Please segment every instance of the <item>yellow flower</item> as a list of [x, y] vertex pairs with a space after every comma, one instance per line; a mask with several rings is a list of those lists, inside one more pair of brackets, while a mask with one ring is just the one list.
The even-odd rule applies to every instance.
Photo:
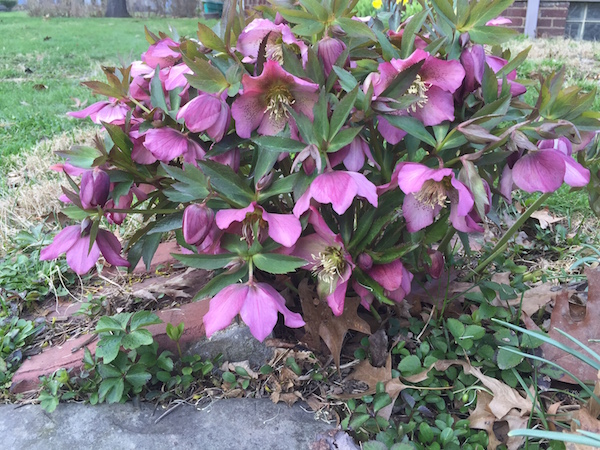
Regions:
[[402, 3], [403, 7], [404, 6], [408, 3], [409, 3], [410, 0], [396, 0], [396, 4], [398, 4]]
[[372, 2], [372, 6], [376, 9], [381, 9], [382, 7], [382, 0], [373, 0]]

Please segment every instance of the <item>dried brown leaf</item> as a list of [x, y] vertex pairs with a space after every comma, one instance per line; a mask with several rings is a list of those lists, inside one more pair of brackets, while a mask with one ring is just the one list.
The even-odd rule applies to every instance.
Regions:
[[[592, 416], [586, 408], [581, 408], [577, 413], [571, 423], [571, 431], [576, 434], [577, 429], [595, 433], [600, 433], [600, 422], [597, 418]], [[599, 448], [581, 444], [567, 443], [565, 448], [568, 450], [593, 450]]]
[[[555, 331], [559, 329], [582, 342], [595, 352], [600, 353], [600, 343], [594, 341], [600, 336], [600, 297], [600, 270], [589, 269], [585, 271], [588, 281], [588, 296], [584, 320], [576, 321], [571, 314], [569, 304], [569, 293], [564, 291], [557, 295], [551, 318], [548, 336], [569, 347], [578, 347], [571, 340]], [[544, 343], [541, 347], [545, 359], [555, 362], [583, 381], [597, 381], [597, 370], [588, 364], [584, 364], [580, 360], [550, 344]], [[565, 374], [558, 380], [569, 383], [577, 384], [571, 377]]]
[[479, 429], [487, 431], [488, 435], [488, 450], [494, 450], [500, 445], [506, 445], [509, 450], [516, 450], [520, 448], [526, 438], [523, 437], [508, 437], [508, 432], [512, 430], [526, 428], [529, 417], [523, 417], [514, 409], [510, 410], [505, 416], [500, 419], [497, 418], [490, 408], [490, 403], [494, 401], [494, 397], [484, 391], [480, 391], [477, 395], [477, 404], [475, 409], [468, 418], [471, 428]]
[[552, 215], [548, 209], [544, 208], [536, 211], [530, 215], [531, 217], [538, 220], [542, 229], [546, 229], [551, 225], [558, 222], [564, 220], [564, 217], [559, 217]]

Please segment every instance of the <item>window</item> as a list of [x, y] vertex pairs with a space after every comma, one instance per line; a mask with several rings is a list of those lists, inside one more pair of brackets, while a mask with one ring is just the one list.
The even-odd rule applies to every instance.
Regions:
[[565, 35], [574, 39], [595, 40], [600, 40], [600, 3], [571, 2], [569, 7], [565, 31]]

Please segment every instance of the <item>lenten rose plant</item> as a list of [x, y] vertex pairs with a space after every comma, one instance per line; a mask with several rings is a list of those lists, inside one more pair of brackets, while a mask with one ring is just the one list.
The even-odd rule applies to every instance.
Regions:
[[[293, 294], [301, 280], [309, 279], [320, 300], [337, 316], [344, 314], [348, 297], [360, 297], [362, 305], [378, 317], [377, 309], [403, 301], [415, 282], [441, 276], [450, 241], [457, 233], [464, 244], [472, 233], [484, 232], [489, 214], [516, 189], [549, 194], [564, 184], [588, 190], [596, 212], [600, 212], [596, 133], [600, 127], [599, 114], [590, 111], [596, 92], [563, 86], [564, 72], [553, 73], [534, 82], [518, 81], [516, 69], [527, 59], [527, 50], [515, 56], [499, 46], [515, 35], [498, 16], [513, 0], [464, 1], [457, 10], [449, 0], [426, 0], [423, 11], [397, 25], [397, 15], [355, 19], [352, 0], [301, 0], [294, 6], [261, 6], [259, 12], [247, 15], [238, 8], [221, 36], [199, 23], [197, 36], [178, 38], [146, 31], [149, 49], [127, 68], [104, 68], [107, 80], [84, 83], [105, 99], [70, 115], [91, 120], [104, 128], [92, 146], [77, 147], [61, 153], [67, 160], [61, 168], [69, 177], [69, 187], [64, 189], [65, 213], [76, 222], [62, 230], [40, 256], [47, 260], [66, 252], [68, 264], [79, 274], [91, 270], [102, 253], [108, 264], [133, 267], [143, 258], [147, 266], [164, 234], [175, 235], [182, 251], [174, 257], [190, 267], [214, 271], [211, 280], [196, 296], [211, 303], [204, 319], [208, 336], [225, 327], [239, 314], [256, 338], [263, 340], [271, 333], [282, 313], [284, 325], [296, 329], [306, 325]], [[112, 230], [134, 212], [144, 215], [140, 229], [124, 243], [127, 260], [121, 254], [121, 244]], [[535, 101], [525, 103], [525, 93]]]

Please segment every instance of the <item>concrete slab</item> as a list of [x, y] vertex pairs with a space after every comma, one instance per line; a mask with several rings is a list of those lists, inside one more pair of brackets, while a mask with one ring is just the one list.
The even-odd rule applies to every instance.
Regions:
[[254, 450], [284, 450], [309, 449], [319, 433], [330, 429], [334, 426], [314, 419], [314, 413], [304, 411], [298, 404], [291, 407], [281, 404], [273, 404], [269, 399], [231, 399], [217, 401], [200, 410], [190, 405], [179, 406], [156, 423], [165, 410], [159, 409], [154, 413], [154, 405], [144, 403], [139, 408], [132, 404], [116, 405], [102, 405], [62, 404], [51, 414], [45, 412], [37, 404], [16, 408], [12, 405], [0, 405], [0, 433], [3, 449], [35, 450], [72, 449], [85, 450], [142, 449], [147, 450], [171, 448], [210, 450]]

